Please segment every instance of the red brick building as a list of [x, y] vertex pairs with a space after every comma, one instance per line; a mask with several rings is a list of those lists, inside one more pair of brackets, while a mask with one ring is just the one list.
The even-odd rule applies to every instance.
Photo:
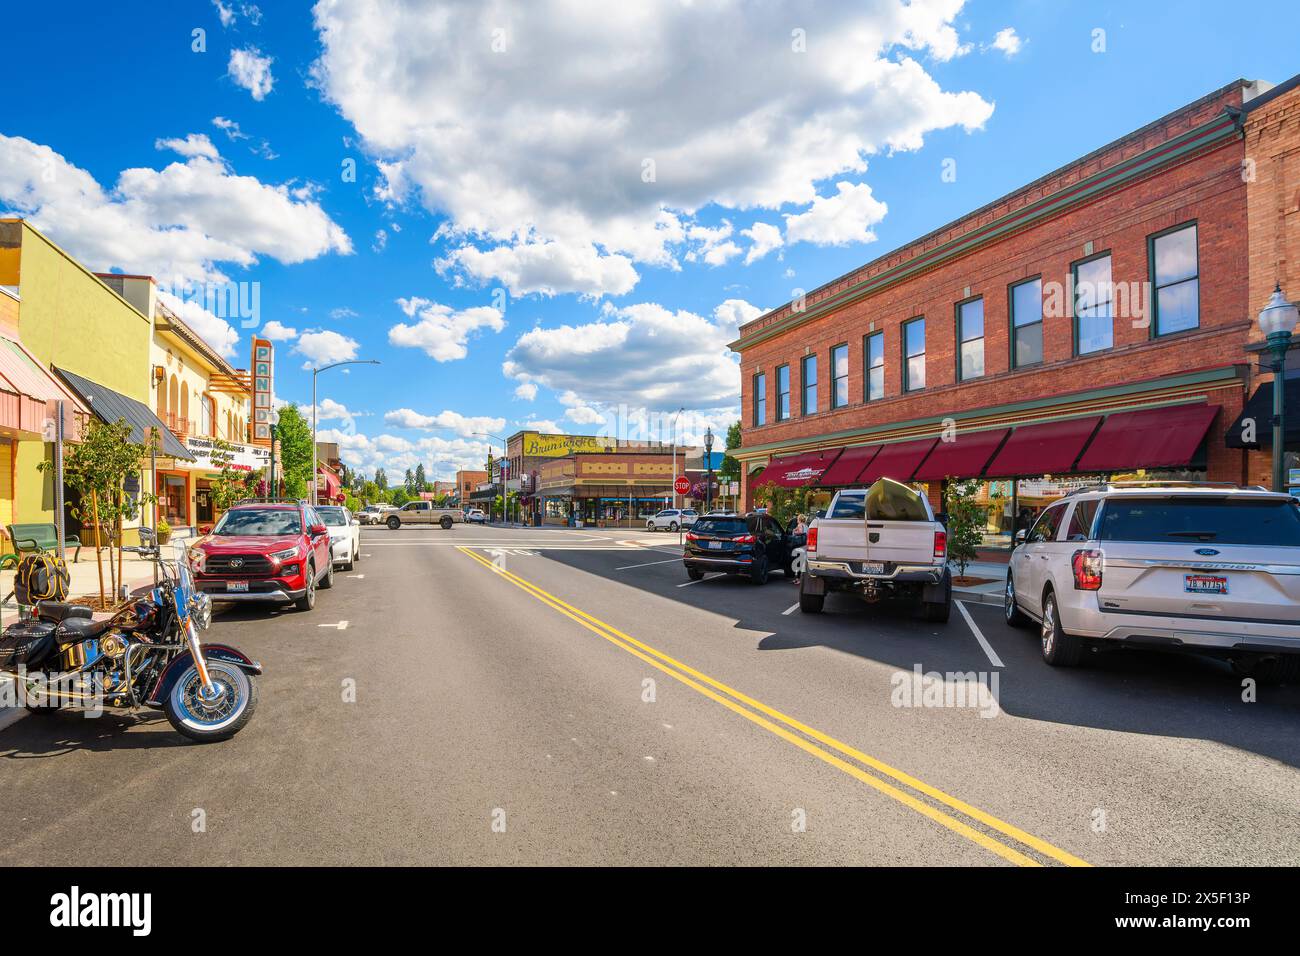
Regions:
[[982, 478], [982, 498], [989, 506], [989, 543], [1008, 543], [1014, 527], [1073, 483], [1108, 476], [1185, 476], [1239, 482], [1254, 474], [1247, 460], [1265, 455], [1227, 446], [1225, 437], [1252, 391], [1252, 356], [1246, 351], [1263, 298], [1248, 279], [1248, 184], [1244, 168], [1247, 107], [1266, 87], [1239, 80], [743, 326], [733, 347], [742, 357], [742, 468], [747, 505], [761, 483], [829, 488], [887, 477], [923, 483], [937, 502], [945, 478]]

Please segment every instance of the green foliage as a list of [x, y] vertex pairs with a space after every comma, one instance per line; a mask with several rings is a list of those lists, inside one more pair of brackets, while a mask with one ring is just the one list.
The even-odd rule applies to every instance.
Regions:
[[414, 481], [415, 491], [420, 492], [430, 490], [423, 464], [417, 464], [414, 475]]
[[388, 502], [396, 506], [400, 507], [414, 498], [405, 488], [400, 486], [388, 492]]
[[959, 576], [964, 576], [968, 563], [977, 558], [977, 549], [982, 542], [985, 519], [984, 511], [978, 504], [976, 499], [980, 488], [979, 480], [949, 480], [946, 487], [944, 499], [948, 519], [946, 527], [949, 559], [956, 564]]
[[[721, 479], [729, 481], [740, 479], [741, 469], [739, 460], [729, 455], [724, 456], [717, 473]], [[725, 447], [728, 452], [741, 446], [741, 422], [738, 420], [728, 427]]]
[[313, 476], [312, 472], [313, 448], [311, 427], [296, 405], [290, 404], [280, 410], [277, 427], [277, 434], [281, 451], [282, 479], [286, 496], [292, 498], [306, 498]]
[[234, 503], [240, 499], [251, 495], [251, 489], [256, 487], [260, 474], [238, 471], [231, 467], [234, 455], [234, 447], [229, 443], [217, 437], [212, 437], [211, 466], [219, 472], [218, 477], [210, 482], [213, 507], [219, 511], [225, 511]]
[[374, 483], [381, 493], [388, 489], [388, 480], [386, 474], [382, 468], [378, 468], [375, 473]]
[[783, 526], [787, 524], [791, 518], [799, 514], [809, 515], [815, 510], [813, 506], [815, 497], [819, 492], [815, 489], [803, 487], [799, 488], [784, 488], [772, 481], [758, 487], [754, 492], [754, 500], [756, 504], [766, 507], [769, 513]]
[[382, 491], [374, 481], [370, 480], [365, 480], [361, 485], [359, 494], [362, 501], [366, 504], [378, 503], [382, 498]]

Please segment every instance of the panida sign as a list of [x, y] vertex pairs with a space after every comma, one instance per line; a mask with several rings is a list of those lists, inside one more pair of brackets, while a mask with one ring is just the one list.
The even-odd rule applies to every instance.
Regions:
[[[269, 448], [231, 443], [229, 469], [250, 472], [264, 468], [269, 464], [270, 456]], [[195, 469], [215, 471], [217, 467], [212, 463], [213, 443], [212, 438], [188, 437], [185, 441], [186, 447], [195, 458], [195, 462], [191, 467]]]

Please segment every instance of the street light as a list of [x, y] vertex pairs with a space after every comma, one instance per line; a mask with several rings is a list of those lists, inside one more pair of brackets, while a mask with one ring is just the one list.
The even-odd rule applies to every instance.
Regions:
[[704, 436], [704, 441], [706, 453], [706, 465], [707, 469], [706, 486], [705, 509], [706, 513], [711, 510], [712, 474], [711, 455], [711, 451], [714, 441], [714, 436], [709, 425]]
[[[505, 484], [505, 475], [503, 467], [499, 466], [498, 470], [501, 472], [502, 492], [502, 512], [503, 524], [506, 519], [507, 500]], [[507, 453], [506, 441], [503, 438], [487, 433], [478, 432], [473, 434], [478, 437], [483, 437], [501, 442], [503, 451], [500, 461], [504, 461]], [[491, 520], [492, 506], [489, 502], [489, 520]], [[489, 481], [492, 477], [489, 473]]]
[[678, 418], [684, 411], [684, 406], [675, 413], [672, 422], [672, 429], [670, 449], [672, 458], [673, 484], [673, 507], [675, 510], [678, 506], [676, 487], [675, 489], [677, 475], [676, 444], [676, 429]]
[[269, 411], [270, 451], [270, 456], [268, 468], [268, 482], [267, 497], [272, 498], [277, 498], [275, 479], [275, 464], [277, 452], [278, 410], [273, 406]]
[[1285, 403], [1284, 398], [1286, 358], [1300, 314], [1296, 305], [1288, 302], [1282, 292], [1279, 281], [1269, 301], [1258, 317], [1260, 329], [1265, 335], [1271, 359], [1267, 366], [1273, 373], [1273, 434], [1272, 439], [1273, 471], [1273, 489], [1280, 492], [1285, 490]]
[[316, 380], [318, 373], [331, 369], [347, 365], [360, 364], [366, 364], [377, 365], [382, 364], [377, 360], [347, 360], [312, 369], [312, 406], [313, 412], [312, 435], [312, 469], [311, 502], [314, 508], [318, 503], [317, 488], [317, 427], [318, 414]]

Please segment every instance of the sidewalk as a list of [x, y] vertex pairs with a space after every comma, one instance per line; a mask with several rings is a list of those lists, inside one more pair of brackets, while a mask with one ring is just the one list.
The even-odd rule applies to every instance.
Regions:
[[[72, 559], [73, 551], [68, 549], [67, 566], [70, 573], [69, 599], [99, 595], [99, 573], [93, 548], [82, 548], [80, 560], [74, 563]], [[154, 564], [135, 555], [127, 553], [122, 555], [122, 581], [131, 590], [153, 583]], [[0, 610], [5, 625], [17, 619], [18, 604], [10, 595], [14, 587], [15, 570], [0, 571], [0, 596], [6, 597]], [[108, 554], [107, 550], [103, 551], [104, 564], [103, 568], [105, 594], [111, 596]], [[108, 616], [98, 613], [97, 617]]]
[[[954, 585], [953, 590], [954, 599], [974, 603], [985, 603], [1001, 605], [1004, 600], [1004, 591], [1007, 572], [1007, 564], [998, 562], [977, 561], [966, 564], [966, 576], [993, 579], [988, 583], [962, 587]], [[956, 576], [956, 567], [950, 563], [953, 575]]]

